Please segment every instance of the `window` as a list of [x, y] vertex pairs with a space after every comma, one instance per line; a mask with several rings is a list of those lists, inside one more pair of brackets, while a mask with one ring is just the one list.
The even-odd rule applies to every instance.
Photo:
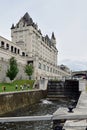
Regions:
[[11, 52], [13, 52], [13, 46], [11, 46]]
[[50, 68], [50, 72], [52, 72], [52, 68]]
[[18, 53], [19, 55], [20, 51], [18, 48]]
[[5, 43], [2, 41], [1, 42], [1, 48], [4, 48]]
[[49, 67], [47, 65], [47, 71], [49, 71]]
[[9, 44], [7, 43], [6, 45], [6, 49], [9, 50]]
[[57, 75], [57, 70], [55, 72]]
[[1, 61], [5, 60], [3, 59], [5, 58], [1, 57]]
[[14, 48], [14, 53], [18, 52], [17, 51], [17, 48]]
[[39, 63], [38, 68], [41, 69], [41, 63]]
[[46, 70], [46, 65], [44, 63], [43, 68], [43, 70]]
[[55, 73], [55, 70], [53, 68], [53, 73]]
[[22, 52], [22, 56], [25, 56], [25, 52]]

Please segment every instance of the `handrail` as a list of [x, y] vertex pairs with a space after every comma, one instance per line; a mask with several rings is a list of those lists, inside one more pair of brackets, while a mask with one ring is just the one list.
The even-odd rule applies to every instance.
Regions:
[[46, 120], [63, 120], [61, 119], [68, 120], [78, 120], [76, 119], [80, 120], [87, 119], [87, 114], [83, 115], [83, 114], [76, 115], [70, 114], [72, 115], [65, 115], [59, 114], [61, 115], [50, 115], [36, 116], [27, 116], [13, 117], [0, 117], [0, 122], [19, 122], [32, 121], [39, 121], [43, 120], [41, 121]]
[[41, 116], [28, 116], [14, 117], [1, 117], [0, 120], [1, 123], [6, 122], [21, 122], [30, 121], [34, 121], [47, 120], [51, 120], [52, 119], [52, 115], [45, 115]]

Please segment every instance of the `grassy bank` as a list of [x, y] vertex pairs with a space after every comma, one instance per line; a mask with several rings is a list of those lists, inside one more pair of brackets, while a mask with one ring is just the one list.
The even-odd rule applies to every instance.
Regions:
[[[28, 90], [33, 88], [34, 80], [17, 80], [15, 81], [11, 82], [13, 83], [0, 83], [0, 92], [8, 92], [15, 91]], [[16, 86], [17, 84], [18, 88], [16, 90]], [[20, 87], [23, 86], [23, 88]], [[24, 86], [25, 86], [25, 87], [24, 88]], [[4, 91], [4, 89], [5, 89], [5, 90]]]

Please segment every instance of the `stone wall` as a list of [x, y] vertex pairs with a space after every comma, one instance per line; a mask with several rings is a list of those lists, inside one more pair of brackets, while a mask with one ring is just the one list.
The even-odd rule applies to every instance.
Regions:
[[[6, 77], [7, 68], [9, 67], [9, 63], [6, 61], [0, 60], [0, 82], [10, 82], [10, 81], [8, 77]], [[18, 64], [18, 67], [19, 71], [16, 77], [16, 79], [29, 79], [25, 72], [24, 71], [24, 66], [22, 64]]]
[[37, 102], [41, 99], [45, 97], [46, 95], [46, 91], [38, 90], [34, 91], [36, 90], [31, 90], [33, 91], [26, 91], [20, 92], [6, 93], [1, 93], [0, 96], [0, 115], [11, 112], [20, 108], [25, 107], [29, 105], [33, 104]]

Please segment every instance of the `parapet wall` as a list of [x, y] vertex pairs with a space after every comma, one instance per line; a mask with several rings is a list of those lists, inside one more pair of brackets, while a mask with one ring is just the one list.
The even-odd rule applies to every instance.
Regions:
[[20, 108], [25, 107], [29, 105], [33, 104], [39, 101], [40, 99], [45, 97], [46, 95], [46, 91], [38, 90], [34, 90], [30, 91], [26, 91], [20, 92], [6, 93], [1, 93], [0, 96], [0, 115], [11, 112]]

